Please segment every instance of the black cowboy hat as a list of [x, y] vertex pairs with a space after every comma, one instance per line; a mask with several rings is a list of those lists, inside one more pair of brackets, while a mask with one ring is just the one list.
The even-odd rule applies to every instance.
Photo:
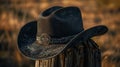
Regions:
[[84, 41], [94, 36], [100, 35], [104, 34], [108, 30], [106, 26], [102, 25], [96, 26], [86, 30], [84, 30], [82, 22], [82, 19], [80, 9], [77, 7], [72, 6], [68, 7], [67, 7], [53, 6], [55, 7], [48, 8], [48, 9], [43, 11], [40, 15], [38, 20], [32, 21], [24, 25], [20, 31], [18, 37], [18, 47], [22, 54], [23, 54], [28, 57], [32, 59], [38, 60], [39, 59], [44, 59], [51, 58], [57, 55], [69, 46], [74, 44], [76, 42]]

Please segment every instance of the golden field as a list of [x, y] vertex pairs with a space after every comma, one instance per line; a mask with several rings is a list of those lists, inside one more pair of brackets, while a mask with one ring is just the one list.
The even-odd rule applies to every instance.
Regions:
[[0, 0], [0, 67], [34, 67], [34, 61], [24, 57], [25, 56], [22, 56], [17, 48], [17, 37], [18, 33], [22, 26], [30, 21], [35, 20], [37, 19], [41, 12], [42, 11], [49, 7], [56, 5], [65, 6], [76, 6], [80, 8], [82, 13], [84, 27], [85, 29], [89, 28], [93, 26], [100, 25], [102, 24], [107, 26], [109, 29], [109, 31], [105, 35], [93, 38], [100, 47], [102, 54], [102, 67], [120, 67], [120, 28], [120, 4], [119, 6], [120, 1], [118, 0], [60, 0], [62, 1], [56, 0]]

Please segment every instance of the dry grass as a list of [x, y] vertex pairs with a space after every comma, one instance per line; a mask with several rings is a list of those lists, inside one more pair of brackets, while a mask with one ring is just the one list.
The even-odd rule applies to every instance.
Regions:
[[[105, 35], [98, 37], [93, 38], [99, 45], [101, 47], [103, 63], [103, 67], [120, 67], [119, 63], [120, 63], [120, 44], [120, 38], [119, 33], [120, 35], [120, 29], [119, 24], [120, 26], [120, 19], [119, 21], [120, 15], [120, 5], [115, 3], [119, 3], [117, 2], [120, 0], [113, 2], [115, 0], [109, 0], [108, 2], [103, 0], [96, 0], [98, 1], [93, 0], [89, 1], [75, 0], [67, 1], [63, 0], [58, 2], [55, 2], [55, 0], [53, 0], [54, 4], [50, 1], [44, 0], [46, 1], [40, 0], [28, 0], [24, 1], [24, 2], [20, 0], [0, 0], [0, 59], [4, 59], [11, 60], [12, 58], [13, 62], [12, 65], [16, 64], [16, 60], [18, 63], [19, 67], [22, 67], [26, 65], [27, 64], [32, 63], [31, 65], [27, 65], [32, 67], [32, 66], [34, 63], [28, 59], [22, 56], [21, 55], [17, 48], [17, 44], [16, 42], [18, 33], [21, 27], [29, 21], [37, 19], [37, 18], [41, 11], [50, 6], [59, 5], [65, 5], [63, 6], [74, 5], [80, 7], [82, 12], [83, 20], [85, 29], [89, 28], [93, 26], [103, 24], [109, 27], [109, 32]], [[4, 62], [8, 63], [8, 67], [9, 66], [9, 62], [6, 62], [5, 60], [1, 62], [1, 60], [0, 61], [1, 64], [4, 64]], [[14, 65], [13, 67], [15, 67]], [[109, 61], [111, 62], [108, 62]]]

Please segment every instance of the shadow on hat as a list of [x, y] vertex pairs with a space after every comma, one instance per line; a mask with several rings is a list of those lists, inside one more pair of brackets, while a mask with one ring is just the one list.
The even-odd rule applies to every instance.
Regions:
[[91, 38], [98, 35], [101, 35], [107, 32], [107, 27], [103, 25], [96, 26], [86, 30], [84, 30], [82, 20], [81, 13], [79, 8], [74, 6], [66, 7], [57, 6], [53, 6], [53, 7], [47, 9], [42, 12], [39, 17], [38, 20], [32, 21], [24, 25], [21, 29], [18, 36], [18, 47], [21, 53], [27, 57], [32, 59], [35, 60], [42, 59], [46, 59], [54, 57], [66, 49], [67, 49], [67, 47], [71, 45], [76, 45], [73, 43], [78, 42], [82, 42]]

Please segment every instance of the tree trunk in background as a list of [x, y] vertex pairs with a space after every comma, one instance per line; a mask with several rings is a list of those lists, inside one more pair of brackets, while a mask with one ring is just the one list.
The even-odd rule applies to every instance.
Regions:
[[74, 47], [68, 48], [68, 49], [57, 56], [53, 58], [46, 60], [36, 60], [36, 62], [35, 67], [101, 67], [101, 54], [99, 48], [95, 42], [92, 40], [90, 39], [86, 41], [75, 45], [72, 46]]

